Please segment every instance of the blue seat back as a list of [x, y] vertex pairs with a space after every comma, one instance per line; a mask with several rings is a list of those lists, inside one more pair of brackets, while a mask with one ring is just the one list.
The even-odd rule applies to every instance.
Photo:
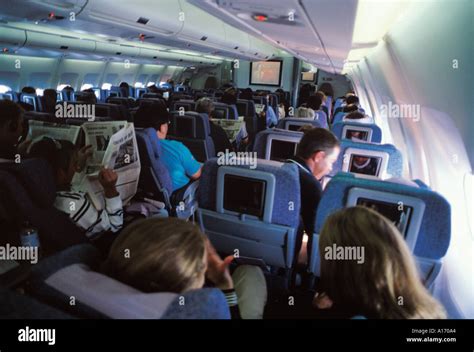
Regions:
[[[46, 259], [34, 267], [32, 271], [30, 289], [32, 294], [44, 301], [48, 301], [56, 307], [69, 313], [82, 318], [148, 319], [230, 319], [230, 313], [224, 296], [219, 289], [202, 289], [190, 291], [180, 295], [175, 293], [143, 293], [99, 272], [99, 254], [95, 248], [90, 245], [83, 245], [69, 248], [64, 251]], [[71, 307], [70, 302], [71, 296], [75, 297], [75, 305]], [[185, 304], [179, 304], [184, 300]]]
[[192, 100], [179, 100], [173, 102], [171, 108], [172, 111], [179, 111], [181, 107], [185, 110], [183, 111], [195, 111], [195, 102]]
[[238, 119], [238, 114], [237, 109], [235, 105], [230, 105], [219, 102], [214, 102], [214, 110], [213, 114], [215, 115], [214, 118], [225, 119], [229, 119], [234, 120]]
[[41, 112], [43, 111], [41, 100], [36, 94], [32, 94], [22, 93], [20, 98], [22, 102], [32, 105], [34, 107], [34, 111]]
[[277, 140], [287, 142], [292, 142], [299, 143], [303, 135], [303, 132], [292, 131], [281, 129], [274, 128], [261, 131], [256, 135], [254, 144], [253, 151], [257, 153], [257, 157], [260, 159], [265, 159], [270, 160], [271, 154], [272, 156], [271, 149], [273, 146], [273, 140]]
[[330, 129], [329, 128], [329, 127], [327, 115], [323, 110], [317, 110], [316, 112], [315, 110], [315, 115], [314, 120], [317, 120], [322, 128]]
[[368, 132], [368, 138], [367, 142], [376, 143], [381, 143], [382, 139], [382, 133], [380, 128], [375, 124], [369, 124], [353, 122], [345, 121], [344, 122], [340, 122], [333, 124], [332, 128], [332, 132], [337, 136], [340, 141], [346, 136], [346, 131], [351, 129], [356, 130], [363, 130]]
[[158, 137], [156, 135], [156, 131], [152, 128], [148, 128], [146, 129], [136, 129], [136, 135], [140, 158], [141, 169], [138, 188], [140, 193], [143, 193], [154, 199], [164, 202], [169, 210], [172, 208], [171, 201], [171, 195], [173, 191], [172, 186], [172, 182], [168, 171], [166, 167], [160, 159], [162, 152]]
[[1, 95], [1, 99], [12, 100], [10, 101], [18, 102], [18, 94], [16, 92], [12, 91], [8, 91], [2, 94]]
[[183, 114], [175, 111], [172, 114], [171, 124], [169, 130], [168, 135], [170, 139], [177, 140], [181, 142], [189, 148], [189, 149], [197, 161], [203, 162], [215, 156], [215, 150], [214, 143], [210, 135], [210, 123], [207, 114], [188, 111]]
[[341, 141], [340, 152], [338, 158], [334, 164], [331, 173], [328, 175], [331, 177], [344, 169], [344, 163], [350, 163], [350, 151], [360, 151], [360, 155], [370, 155], [370, 153], [381, 153], [388, 157], [386, 171], [386, 175], [379, 174], [379, 178], [397, 177], [401, 177], [403, 172], [403, 158], [401, 152], [394, 146], [390, 144], [381, 144], [358, 142], [345, 139]]
[[[402, 198], [405, 204], [408, 202], [401, 196], [407, 196], [420, 201], [425, 205], [422, 212], [421, 221], [417, 225], [412, 217], [408, 225], [408, 231], [418, 228], [414, 235], [406, 238], [409, 247], [416, 258], [421, 276], [427, 287], [431, 285], [441, 269], [441, 260], [448, 250], [451, 234], [451, 212], [450, 205], [444, 197], [426, 187], [418, 187], [404, 183], [359, 178], [349, 173], [339, 173], [328, 184], [319, 203], [315, 223], [315, 231], [311, 253], [310, 271], [319, 277], [320, 270], [320, 262], [318, 242], [320, 233], [327, 217], [336, 211], [346, 207], [351, 190], [358, 189], [363, 193], [373, 191], [380, 192], [394, 199], [396, 205]], [[367, 198], [371, 197], [369, 192]]]
[[109, 91], [108, 92], [107, 97], [124, 97], [124, 96], [123, 92], [121, 88], [117, 86], [111, 86]]
[[286, 117], [284, 118], [279, 120], [276, 128], [283, 129], [296, 131], [301, 127], [306, 125], [310, 125], [314, 127], [322, 127], [319, 121], [315, 119], [309, 118], [290, 118]]
[[[251, 169], [248, 165], [222, 166], [218, 159], [210, 159], [204, 166], [201, 178], [198, 196], [200, 224], [218, 251], [225, 254], [234, 254], [237, 248], [240, 256], [262, 259], [267, 265], [285, 268], [291, 267], [294, 257], [296, 233], [299, 223], [300, 193], [299, 174], [296, 165], [258, 159], [256, 169]], [[225, 187], [224, 178], [225, 174], [239, 178], [254, 179], [260, 179], [265, 178], [265, 194], [263, 202], [263, 215], [259, 218], [226, 210], [224, 198]]]
[[[60, 211], [53, 206], [56, 195], [55, 177], [48, 163], [41, 159], [26, 159], [19, 163], [2, 163], [0, 169], [0, 190], [2, 194], [1, 201], [8, 212], [8, 221], [12, 227], [20, 227], [26, 220], [38, 230], [40, 242], [44, 249], [53, 252], [63, 249], [74, 244], [82, 243], [87, 241], [85, 234], [69, 219], [68, 215]], [[19, 242], [19, 238], [15, 237], [15, 241]]]

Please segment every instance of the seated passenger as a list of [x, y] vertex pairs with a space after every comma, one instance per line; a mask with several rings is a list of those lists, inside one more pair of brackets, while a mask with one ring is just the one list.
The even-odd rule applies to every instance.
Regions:
[[[267, 294], [265, 278], [262, 271], [256, 266], [244, 265], [237, 267], [231, 277], [229, 265], [235, 257], [231, 255], [222, 260], [206, 237], [195, 224], [174, 218], [160, 219], [155, 218], [137, 221], [128, 226], [116, 239], [103, 266], [103, 272], [119, 281], [143, 292], [172, 292], [180, 294], [188, 291], [203, 288], [206, 278], [214, 284], [216, 288], [221, 289], [226, 297], [233, 318], [262, 319]], [[131, 253], [129, 257], [124, 256], [125, 251]]]
[[321, 96], [315, 94], [313, 95], [311, 95], [307, 100], [306, 105], [307, 107], [312, 109], [312, 110], [316, 111], [320, 110], [322, 102]]
[[78, 102], [80, 102], [88, 104], [97, 104], [97, 98], [94, 92], [91, 88], [84, 90], [79, 94], [77, 95], [76, 100]]
[[310, 118], [314, 120], [315, 116], [315, 113], [313, 109], [301, 106], [296, 111], [295, 117], [302, 118]]
[[[318, 309], [329, 309], [334, 316], [340, 318], [349, 318], [357, 316], [376, 319], [435, 319], [446, 318], [446, 314], [441, 304], [434, 299], [423, 285], [419, 276], [414, 259], [403, 237], [395, 226], [387, 219], [369, 208], [358, 206], [341, 210], [328, 217], [322, 229], [319, 240], [319, 249], [321, 261], [321, 281], [313, 303]], [[357, 258], [344, 258], [344, 260], [337, 260], [331, 255], [335, 248], [350, 248], [356, 248]]]
[[352, 95], [348, 95], [345, 100], [347, 105], [353, 104], [358, 105], [359, 105], [359, 99], [356, 95], [350, 94]]
[[119, 85], [119, 87], [123, 97], [129, 97], [129, 84], [126, 82], [121, 82]]
[[23, 87], [21, 93], [30, 94], [36, 94], [36, 92], [35, 88], [30, 86], [25, 86], [27, 87]]
[[178, 192], [185, 191], [189, 183], [200, 178], [202, 165], [196, 161], [189, 149], [182, 142], [171, 140], [167, 140], [168, 127], [170, 122], [170, 118], [169, 113], [163, 104], [157, 103], [156, 104], [144, 105], [140, 107], [137, 111], [134, 119], [136, 127], [147, 128], [152, 128], [156, 130], [157, 136], [160, 140], [163, 152], [161, 159], [169, 172], [172, 182], [173, 192]]
[[[331, 132], [326, 129], [320, 128], [312, 128], [304, 132], [304, 134], [297, 147], [296, 156], [287, 161], [297, 165], [299, 169], [301, 196], [301, 215], [303, 222], [304, 231], [308, 234], [308, 248], [311, 248], [316, 212], [323, 191], [321, 183], [323, 177], [331, 172], [333, 164], [337, 159], [340, 151], [339, 142], [336, 136]], [[301, 240], [297, 240], [297, 244], [296, 253], [298, 253], [301, 246]], [[302, 231], [298, 231], [301, 237]]]
[[43, 108], [45, 112], [50, 113], [55, 113], [55, 109], [57, 98], [57, 94], [56, 90], [49, 88], [50, 89], [45, 89], [43, 93]]
[[[210, 137], [213, 139], [216, 155], [221, 152], [225, 154], [226, 150], [231, 151], [234, 149], [233, 148], [226, 133], [222, 127], [209, 120], [210, 126]], [[202, 98], [197, 101], [196, 108], [196, 112], [201, 113], [206, 113], [211, 120], [213, 113], [214, 109], [214, 105], [211, 99], [207, 98]]]
[[261, 112], [260, 115], [261, 118], [265, 118], [265, 124], [267, 128], [271, 128], [276, 126], [278, 123], [278, 118], [275, 112], [270, 104], [269, 105], [268, 97], [267, 93], [264, 91], [260, 91], [262, 92], [257, 93], [257, 96], [264, 96], [267, 102], [265, 105], [264, 111]]
[[29, 142], [23, 142], [19, 143], [22, 137], [26, 131], [24, 131], [24, 122], [23, 115], [24, 111], [20, 105], [10, 100], [0, 100], [0, 162], [11, 162], [18, 160], [18, 156], [24, 155], [29, 144]]
[[345, 105], [342, 110], [345, 113], [355, 112], [358, 111], [359, 107], [355, 104], [347, 104], [349, 105]]
[[83, 169], [85, 160], [90, 156], [92, 152], [89, 145], [79, 150], [73, 143], [63, 140], [55, 140], [44, 136], [43, 139], [33, 144], [30, 149], [29, 156], [36, 158], [42, 158], [48, 161], [56, 178], [57, 192], [54, 205], [58, 209], [68, 214], [70, 218], [74, 223], [85, 231], [86, 236], [90, 239], [96, 238], [106, 231], [116, 232], [120, 230], [123, 224], [123, 216], [122, 201], [116, 188], [117, 176], [115, 171], [103, 168], [98, 175], [98, 179], [104, 191], [105, 208], [99, 211], [96, 209], [86, 193], [74, 189], [71, 184], [75, 173], [79, 172]]
[[374, 122], [373, 118], [361, 112], [357, 111], [354, 111], [349, 113], [343, 117], [342, 121], [352, 121], [360, 123], [366, 123], [373, 124]]

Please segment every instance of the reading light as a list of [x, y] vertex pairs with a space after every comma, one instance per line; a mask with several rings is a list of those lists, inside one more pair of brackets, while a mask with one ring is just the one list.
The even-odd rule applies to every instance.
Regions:
[[252, 16], [255, 21], [260, 22], [266, 22], [268, 20], [268, 16], [263, 14], [256, 14]]

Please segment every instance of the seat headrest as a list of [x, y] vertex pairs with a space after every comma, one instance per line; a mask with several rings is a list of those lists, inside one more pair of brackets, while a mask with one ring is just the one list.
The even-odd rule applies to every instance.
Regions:
[[[300, 187], [298, 167], [293, 164], [282, 163], [261, 159], [257, 159], [257, 166], [253, 171], [257, 171], [266, 172], [274, 175], [276, 181], [271, 222], [275, 224], [279, 224], [293, 227], [297, 227], [299, 223], [300, 193]], [[200, 207], [206, 209], [216, 211], [217, 183], [217, 178], [219, 163], [217, 157], [207, 161], [204, 165], [198, 191], [198, 202]], [[231, 167], [249, 169], [249, 165], [236, 165]]]
[[311, 125], [314, 127], [322, 127], [320, 121], [310, 118], [289, 118], [285, 117], [285, 118], [279, 120], [277, 124], [277, 128], [282, 129], [286, 129], [287, 124], [302, 125]]
[[301, 139], [303, 135], [303, 132], [286, 130], [284, 129], [275, 128], [271, 129], [261, 130], [255, 137], [255, 143], [254, 141], [253, 151], [257, 153], [257, 157], [263, 159], [265, 158], [267, 142], [270, 136], [292, 137], [296, 137]]
[[443, 257], [446, 253], [449, 246], [451, 234], [451, 208], [446, 199], [439, 194], [427, 188], [421, 187], [416, 187], [410, 184], [378, 180], [359, 178], [349, 173], [338, 173], [328, 184], [324, 192], [318, 207], [315, 225], [315, 232], [319, 234], [327, 217], [334, 212], [345, 207], [349, 191], [353, 188], [359, 188], [393, 194], [409, 196], [424, 201], [425, 207], [422, 220], [414, 250], [414, 254], [421, 257], [436, 259]]
[[203, 113], [199, 113], [192, 111], [187, 111], [181, 116], [179, 112], [172, 112], [172, 122], [170, 134], [177, 137], [190, 138], [185, 134], [189, 131], [183, 131], [179, 129], [179, 119], [185, 118], [186, 119], [194, 120], [196, 131], [196, 139], [207, 139], [210, 135], [210, 122], [207, 114]]
[[344, 156], [346, 152], [349, 148], [364, 151], [384, 152], [388, 154], [387, 173], [394, 177], [401, 177], [403, 172], [403, 157], [401, 153], [394, 145], [390, 144], [380, 144], [372, 143], [358, 142], [351, 140], [345, 139], [341, 141], [341, 150], [337, 160], [334, 164], [333, 169], [329, 176], [333, 176], [342, 170], [344, 160], [346, 160]]
[[339, 140], [343, 140], [343, 135], [344, 127], [351, 128], [349, 127], [362, 128], [370, 128], [372, 132], [372, 136], [370, 142], [375, 143], [380, 143], [382, 139], [382, 133], [380, 128], [375, 124], [361, 123], [347, 120], [335, 123], [332, 127], [332, 132], [337, 136]]
[[33, 201], [38, 205], [44, 207], [52, 205], [56, 196], [56, 190], [55, 177], [51, 168], [47, 161], [42, 159], [25, 159], [20, 164], [12, 163], [8, 163], [2, 164], [2, 168], [11, 173], [14, 174], [17, 179], [24, 187]]
[[[80, 302], [110, 318], [119, 319], [140, 319], [181, 318], [185, 317], [192, 318], [229, 318], [229, 312], [224, 298], [221, 292], [221, 299], [216, 299], [217, 295], [215, 289], [203, 290], [205, 294], [202, 292], [198, 293], [200, 299], [186, 299], [196, 294], [192, 291], [181, 295], [187, 303], [180, 309], [173, 303], [179, 299], [180, 295], [168, 292], [154, 293], [144, 293], [98, 272], [94, 272], [84, 264], [73, 264], [58, 271], [49, 277], [44, 283], [69, 297], [73, 296]], [[210, 295], [213, 299], [209, 301], [201, 298]], [[217, 305], [220, 309], [216, 312], [214, 305]], [[209, 317], [207, 311], [211, 311], [213, 316]], [[188, 311], [187, 315], [184, 311]]]

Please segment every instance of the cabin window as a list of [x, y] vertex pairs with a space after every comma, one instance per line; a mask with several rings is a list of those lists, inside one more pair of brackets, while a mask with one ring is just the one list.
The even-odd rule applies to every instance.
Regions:
[[63, 84], [59, 84], [57, 87], [57, 91], [61, 91], [66, 87], [71, 85], [67, 84], [61, 83]]
[[29, 77], [28, 85], [34, 87], [45, 89], [45, 88], [49, 88], [51, 73], [47, 72], [34, 72], [36, 73], [32, 73]]
[[106, 82], [108, 84], [110, 83], [111, 86], [116, 85], [118, 80], [118, 74], [107, 74], [105, 79], [104, 82]]
[[112, 86], [112, 84], [110, 83], [103, 83], [102, 87], [100, 87], [104, 90], [110, 90]]
[[[88, 85], [90, 85], [89, 89], [97, 85], [98, 83], [99, 78], [99, 74], [93, 73], [89, 73], [84, 76], [83, 85], [83, 86]], [[82, 87], [81, 90], [83, 89]], [[87, 89], [89, 88], [84, 88]]]
[[144, 84], [141, 82], [137, 82], [134, 84], [135, 88], [144, 88]]
[[5, 85], [0, 85], [0, 94], [2, 94], [12, 90], [9, 86]]
[[[76, 87], [76, 85], [78, 78], [78, 74], [76, 73], [63, 73], [61, 76], [60, 80], [61, 84], [69, 85], [74, 88]], [[59, 91], [59, 88], [58, 89]]]
[[17, 72], [0, 71], [0, 84], [9, 88], [8, 90], [14, 90], [18, 89], [20, 77], [19, 73]]
[[43, 96], [44, 90], [45, 89], [37, 88], [36, 91], [36, 95], [39, 96]]
[[81, 91], [92, 88], [93, 86], [93, 84], [87, 83], [83, 84], [81, 87]]

